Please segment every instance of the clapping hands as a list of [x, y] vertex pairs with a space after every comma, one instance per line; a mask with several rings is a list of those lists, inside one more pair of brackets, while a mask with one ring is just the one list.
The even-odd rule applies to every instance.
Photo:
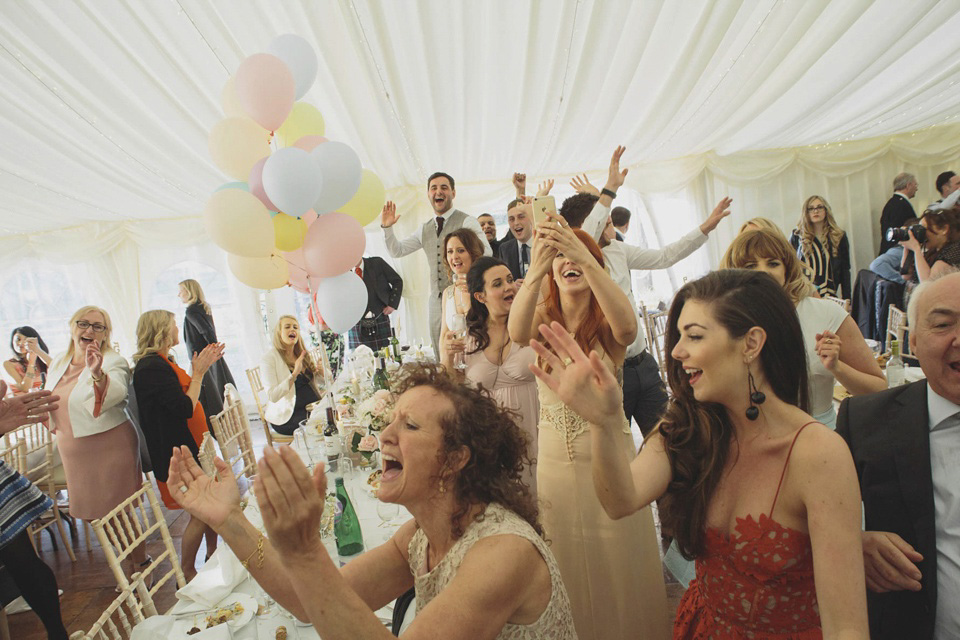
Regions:
[[195, 351], [192, 360], [193, 377], [202, 377], [213, 363], [220, 359], [223, 355], [225, 348], [224, 343], [210, 343], [198, 355]]

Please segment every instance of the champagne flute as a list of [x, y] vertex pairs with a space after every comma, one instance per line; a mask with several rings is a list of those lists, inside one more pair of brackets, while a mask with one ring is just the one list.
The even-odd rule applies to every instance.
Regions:
[[[466, 322], [464, 314], [456, 313], [451, 316], [449, 329], [454, 335], [455, 339], [464, 339], [466, 332]], [[454, 354], [453, 359], [454, 368], [458, 370], [466, 370], [466, 365], [463, 351], [459, 351]]]

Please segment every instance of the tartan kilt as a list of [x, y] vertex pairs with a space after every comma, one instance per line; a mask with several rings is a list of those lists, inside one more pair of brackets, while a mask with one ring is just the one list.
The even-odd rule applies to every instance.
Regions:
[[363, 338], [361, 335], [361, 325], [359, 323], [349, 330], [348, 336], [350, 349], [355, 349], [358, 345], [363, 344], [375, 351], [390, 346], [390, 341], [391, 325], [389, 316], [382, 314], [376, 317], [376, 328], [375, 335], [371, 338]]

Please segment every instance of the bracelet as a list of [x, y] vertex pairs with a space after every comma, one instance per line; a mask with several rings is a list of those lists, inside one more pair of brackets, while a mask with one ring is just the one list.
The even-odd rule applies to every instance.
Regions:
[[102, 381], [106, 376], [107, 375], [102, 372], [100, 377], [98, 378], [94, 376], [93, 375], [91, 371], [91, 377], [94, 382], [94, 383], [98, 383]]
[[611, 199], [615, 199], [617, 195], [616, 192], [613, 191], [606, 188], [601, 189], [601, 195], [605, 195], [610, 197]]
[[240, 562], [244, 569], [248, 569], [248, 564], [253, 555], [257, 553], [257, 568], [262, 569], [264, 562], [264, 536], [261, 532], [259, 536], [256, 549], [250, 553], [246, 559]]
[[35, 373], [33, 372], [25, 372], [24, 375], [24, 377], [31, 377], [31, 378], [35, 377]]

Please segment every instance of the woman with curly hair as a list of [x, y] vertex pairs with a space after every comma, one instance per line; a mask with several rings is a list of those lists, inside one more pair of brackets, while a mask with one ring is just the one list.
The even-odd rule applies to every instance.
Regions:
[[[537, 476], [538, 496], [542, 504], [544, 528], [568, 589], [578, 636], [582, 640], [631, 637], [657, 639], [670, 637], [665, 615], [666, 597], [655, 526], [649, 508], [617, 523], [607, 516], [591, 487], [592, 459], [588, 426], [548, 387], [539, 385], [540, 411]], [[590, 235], [579, 229], [570, 229], [565, 219], [553, 216], [538, 226], [530, 265], [507, 319], [510, 338], [521, 346], [540, 336], [537, 328], [544, 322], [559, 321], [585, 352], [594, 351], [611, 373], [620, 377], [626, 349], [636, 337], [637, 319], [626, 295], [604, 269], [603, 253]], [[624, 459], [632, 458], [637, 452], [621, 406], [620, 423], [615, 439]]]
[[558, 323], [539, 329], [552, 348], [533, 343], [544, 364], [534, 373], [591, 426], [594, 488], [605, 510], [613, 518], [625, 518], [659, 498], [661, 521], [673, 534], [683, 554], [696, 559], [696, 577], [680, 602], [674, 628], [674, 638], [741, 638], [802, 640], [868, 637], [864, 569], [862, 557], [860, 496], [855, 466], [844, 440], [806, 413], [807, 390], [801, 328], [791, 301], [771, 276], [744, 270], [727, 270], [712, 273], [681, 288], [670, 308], [666, 338], [667, 368], [672, 395], [666, 414], [632, 462], [625, 457], [618, 441], [623, 402], [616, 380], [595, 352], [588, 357]]
[[844, 230], [837, 225], [829, 205], [825, 198], [815, 195], [805, 201], [797, 229], [793, 231], [790, 240], [799, 260], [809, 267], [811, 279], [819, 294], [850, 299], [852, 294], [851, 287], [849, 243]]
[[807, 358], [810, 406], [810, 412], [819, 421], [834, 429], [836, 422], [836, 413], [833, 407], [834, 382], [840, 382], [853, 396], [884, 390], [887, 386], [886, 379], [852, 317], [839, 304], [814, 297], [814, 288], [802, 272], [802, 266], [781, 234], [767, 231], [748, 231], [736, 237], [721, 260], [721, 268], [742, 268], [767, 272], [782, 286], [795, 305], [802, 329]]
[[405, 367], [394, 387], [398, 397], [392, 422], [380, 433], [384, 469], [378, 499], [403, 505], [413, 516], [390, 540], [338, 568], [330, 558], [317, 534], [324, 505], [326, 482], [322, 463], [310, 474], [291, 448], [267, 449], [260, 462], [255, 488], [269, 542], [243, 517], [237, 486], [228, 466], [217, 460], [219, 480], [206, 477], [185, 449], [175, 454], [170, 467], [169, 488], [186, 510], [213, 526], [239, 558], [258, 557], [248, 565], [253, 577], [281, 605], [302, 620], [309, 620], [325, 640], [393, 637], [373, 613], [416, 585], [417, 616], [402, 637], [409, 638], [569, 640], [575, 638], [569, 603], [557, 565], [542, 535], [536, 503], [521, 478], [526, 456], [526, 439], [511, 415], [486, 394], [463, 384], [439, 366]]

